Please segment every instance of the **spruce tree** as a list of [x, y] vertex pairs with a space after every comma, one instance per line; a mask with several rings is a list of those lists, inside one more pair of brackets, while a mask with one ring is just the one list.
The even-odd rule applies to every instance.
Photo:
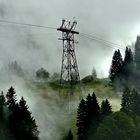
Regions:
[[94, 115], [94, 107], [93, 100], [90, 94], [89, 93], [86, 99], [86, 119], [87, 123], [90, 123], [91, 120]]
[[38, 128], [36, 124], [35, 120], [32, 116], [30, 111], [28, 109], [28, 104], [27, 106], [26, 102], [22, 96], [21, 101], [20, 99], [19, 103], [16, 103], [16, 93], [14, 89], [14, 88], [11, 87], [8, 91], [7, 96], [6, 94], [7, 100], [7, 106], [11, 112], [10, 116], [9, 117], [9, 127], [13, 133], [15, 137], [16, 140], [38, 140], [38, 136], [39, 132], [37, 128]]
[[39, 134], [35, 120], [31, 115], [31, 112], [27, 109], [29, 108], [26, 103], [26, 102], [23, 97], [22, 97], [20, 101], [19, 102], [19, 108], [18, 117], [19, 115], [18, 122], [19, 120], [18, 124], [19, 124], [18, 128], [19, 126], [18, 131], [18, 137], [29, 140], [37, 140], [38, 138], [38, 134]]
[[90, 137], [94, 137], [94, 135], [98, 126], [100, 119], [100, 109], [95, 93], [94, 93], [91, 95], [89, 94], [86, 99], [86, 118], [85, 133], [85, 137], [83, 137], [87, 140], [90, 140]]
[[130, 48], [126, 47], [125, 53], [124, 64], [126, 65], [132, 63], [133, 63], [133, 54]]
[[127, 81], [127, 77], [128, 78], [133, 74], [134, 68], [134, 61], [133, 54], [130, 48], [126, 47], [125, 56], [123, 66], [123, 76]]
[[133, 114], [139, 116], [140, 118], [140, 95], [137, 90], [133, 89], [131, 95], [131, 107]]
[[140, 36], [137, 36], [137, 40], [135, 44], [135, 58], [136, 68], [139, 72], [140, 68]]
[[85, 101], [86, 105], [86, 124], [88, 128], [89, 126], [91, 123], [92, 121], [93, 123], [93, 121], [98, 119], [100, 114], [100, 109], [96, 96], [94, 92], [92, 95], [92, 97], [89, 93], [86, 99], [86, 103]]
[[11, 86], [6, 95], [7, 101], [6, 103], [8, 108], [10, 109], [8, 110], [14, 111], [15, 110], [17, 105], [16, 101], [17, 101], [16, 97], [16, 93], [14, 88], [12, 87]]
[[100, 107], [98, 101], [94, 92], [93, 93], [91, 97], [91, 105], [92, 103], [91, 111], [93, 114], [95, 118], [99, 118], [98, 117], [100, 114]]
[[2, 120], [3, 116], [3, 108], [5, 104], [5, 98], [3, 92], [1, 92], [0, 99], [0, 117]]
[[5, 97], [3, 92], [1, 92], [0, 97], [0, 107], [4, 106], [5, 102]]
[[77, 134], [78, 136], [78, 140], [84, 140], [85, 129], [86, 123], [86, 104], [84, 99], [83, 98], [80, 102], [79, 107], [78, 105], [77, 116], [77, 125], [76, 123], [77, 127], [77, 131], [78, 130]]
[[112, 59], [112, 62], [110, 70], [110, 75], [109, 76], [112, 82], [113, 82], [116, 76], [117, 68], [116, 67], [117, 59], [116, 61], [117, 51], [115, 51]]
[[132, 103], [131, 93], [130, 89], [127, 87], [126, 87], [123, 93], [122, 98], [121, 105], [121, 109], [120, 110], [126, 113], [131, 113], [132, 112], [132, 108], [131, 101]]
[[117, 50], [116, 52], [115, 50], [112, 60], [112, 64], [111, 65], [110, 72], [109, 76], [113, 84], [115, 82], [116, 78], [119, 79], [122, 71], [123, 61], [120, 51], [121, 50]]
[[108, 114], [112, 113], [112, 108], [108, 100], [106, 99], [107, 100], [103, 100], [101, 104], [101, 115], [103, 116], [110, 115]]

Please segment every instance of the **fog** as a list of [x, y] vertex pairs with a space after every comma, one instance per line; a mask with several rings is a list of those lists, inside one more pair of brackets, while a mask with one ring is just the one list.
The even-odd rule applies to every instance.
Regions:
[[[10, 1], [6, 0], [4, 1], [0, 0], [0, 19], [25, 23], [49, 26], [57, 28], [60, 27], [62, 18], [73, 21], [75, 18], [78, 22], [77, 29], [80, 33], [95, 34], [102, 38], [121, 45], [124, 47], [128, 44], [130, 44], [135, 41], [137, 34], [139, 34], [140, 25], [139, 8], [140, 1], [138, 0], [123, 1], [119, 0], [114, 2], [110, 0], [107, 1], [103, 0], [89, 0], [85, 1], [77, 0], [61, 0], [57, 1], [53, 0], [35, 0], [37, 1], [30, 0], [26, 0], [22, 1], [16, 0]], [[31, 71], [36, 69], [42, 66], [46, 68], [48, 71], [52, 72], [56, 71], [59, 72], [60, 70], [62, 51], [62, 42], [57, 40], [61, 34], [55, 30], [23, 26], [4, 23], [0, 23], [0, 46], [1, 50], [0, 53], [0, 66], [1, 66], [11, 60], [17, 60], [27, 69]], [[104, 45], [95, 41], [79, 36], [75, 39], [80, 43], [76, 45], [76, 51], [78, 63], [80, 71], [81, 77], [91, 73], [92, 68], [95, 67], [97, 71], [99, 77], [106, 77], [108, 74], [112, 56], [114, 49], [107, 47]]]
[[[89, 35], [95, 35], [106, 40], [122, 45], [120, 48], [125, 48], [125, 46], [135, 42], [137, 36], [140, 32], [140, 7], [139, 9], [140, 1], [138, 0], [118, 0], [116, 1], [108, 0], [37, 0], [0, 0], [0, 19], [5, 20], [31, 24], [41, 25], [53, 27], [60, 27], [62, 18], [72, 21], [76, 19], [78, 23], [77, 26], [77, 30], [81, 33], [85, 33]], [[62, 42], [57, 39], [62, 35], [57, 30], [33, 27], [19, 25], [0, 22], [0, 74], [0, 82], [1, 90], [7, 91], [7, 90], [11, 85], [15, 87], [19, 98], [24, 95], [36, 120], [39, 125], [39, 129], [41, 132], [41, 136], [42, 140], [54, 140], [60, 136], [59, 131], [65, 129], [60, 127], [64, 116], [58, 113], [60, 111], [55, 102], [47, 101], [40, 96], [40, 94], [34, 91], [30, 90], [24, 80], [16, 77], [16, 76], [9, 80], [9, 77], [4, 76], [5, 72], [4, 68], [12, 61], [17, 61], [26, 72], [27, 70], [29, 74], [34, 75], [36, 70], [42, 67], [48, 70], [51, 74], [54, 72], [60, 72], [62, 52]], [[84, 37], [79, 34], [76, 38], [79, 43], [75, 45], [79, 69], [81, 77], [83, 77], [91, 73], [93, 66], [97, 71], [98, 77], [107, 77], [111, 61], [112, 55], [117, 46], [107, 47], [104, 44]], [[53, 131], [58, 132], [54, 137]], [[55, 94], [56, 99], [60, 97]], [[123, 49], [121, 51], [123, 54]]]

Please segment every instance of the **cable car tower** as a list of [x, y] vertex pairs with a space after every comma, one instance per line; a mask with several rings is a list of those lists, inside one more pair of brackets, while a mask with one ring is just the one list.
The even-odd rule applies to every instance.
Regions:
[[75, 51], [75, 47], [74, 46], [76, 42], [75, 43], [74, 36], [75, 34], [79, 34], [79, 32], [75, 31], [75, 30], [77, 23], [76, 21], [73, 22], [67, 21], [64, 19], [62, 20], [62, 24], [59, 29], [58, 27], [57, 30], [57, 31], [61, 31], [62, 33], [62, 38], [59, 38], [59, 40], [62, 40], [63, 45], [63, 49], [62, 62], [61, 71], [60, 84], [63, 85], [70, 85], [72, 88], [72, 85], [77, 84], [81, 83], [80, 82], [80, 77], [77, 63]]

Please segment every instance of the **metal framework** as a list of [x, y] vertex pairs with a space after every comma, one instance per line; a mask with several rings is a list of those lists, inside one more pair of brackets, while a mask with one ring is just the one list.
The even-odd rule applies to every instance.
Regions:
[[71, 85], [76, 84], [80, 82], [80, 78], [77, 62], [75, 53], [75, 49], [74, 46], [76, 42], [75, 43], [74, 36], [75, 34], [79, 34], [79, 32], [75, 31], [75, 30], [77, 23], [76, 21], [73, 22], [67, 21], [63, 19], [62, 22], [62, 24], [60, 28], [57, 28], [57, 31], [61, 31], [62, 33], [62, 38], [59, 38], [59, 40], [62, 40], [63, 44], [63, 49], [62, 62], [61, 71], [60, 84], [63, 85], [61, 84], [66, 84]]

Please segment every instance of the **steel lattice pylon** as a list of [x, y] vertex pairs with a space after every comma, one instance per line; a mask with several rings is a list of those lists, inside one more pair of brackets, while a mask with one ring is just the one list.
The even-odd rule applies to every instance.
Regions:
[[76, 84], [80, 82], [80, 78], [77, 62], [76, 58], [74, 45], [75, 43], [74, 36], [75, 34], [79, 34], [79, 32], [75, 31], [75, 26], [76, 28], [77, 23], [76, 21], [72, 22], [67, 21], [63, 19], [62, 22], [62, 23], [61, 27], [56, 30], [63, 32], [62, 33], [62, 38], [58, 39], [61, 40], [62, 40], [63, 44], [63, 49], [62, 62], [61, 71], [60, 84], [66, 84], [71, 85]]

